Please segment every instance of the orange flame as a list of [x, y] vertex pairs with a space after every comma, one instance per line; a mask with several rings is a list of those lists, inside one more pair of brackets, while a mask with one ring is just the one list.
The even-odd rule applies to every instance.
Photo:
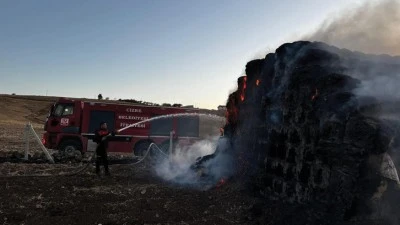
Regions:
[[226, 179], [222, 178], [221, 178], [217, 184], [216, 187], [219, 188], [225, 184], [226, 183]]
[[256, 86], [259, 86], [260, 82], [260, 80], [258, 78], [256, 81]]
[[318, 97], [319, 93], [318, 94], [318, 89], [315, 89], [315, 93], [316, 94], [312, 95], [311, 100], [313, 101]]
[[240, 98], [242, 102], [245, 100], [245, 93], [247, 86], [247, 77], [246, 75], [243, 79], [243, 86], [241, 90], [241, 93]]

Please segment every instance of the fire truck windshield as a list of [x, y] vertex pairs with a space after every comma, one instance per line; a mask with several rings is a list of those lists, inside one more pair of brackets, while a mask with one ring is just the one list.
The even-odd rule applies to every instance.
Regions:
[[65, 116], [73, 114], [73, 109], [74, 109], [73, 105], [69, 104], [57, 104], [54, 108], [54, 109], [52, 113], [53, 116]]

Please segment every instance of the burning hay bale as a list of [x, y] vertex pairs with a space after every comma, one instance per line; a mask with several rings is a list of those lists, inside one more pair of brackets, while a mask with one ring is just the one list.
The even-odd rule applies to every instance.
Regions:
[[[366, 90], [365, 84], [369, 84], [379, 76], [394, 76], [396, 81], [400, 75], [400, 59], [387, 56], [371, 56], [339, 49], [322, 43], [312, 42], [296, 42], [283, 45], [263, 59], [251, 61], [246, 65], [246, 76], [239, 79], [237, 91], [230, 95], [227, 106], [227, 122], [234, 127], [235, 150], [240, 158], [239, 175], [254, 177], [252, 183], [258, 191], [268, 198], [272, 197], [301, 206], [298, 213], [305, 212], [313, 212], [309, 218], [299, 218], [296, 224], [303, 224], [307, 221], [319, 221], [324, 224], [334, 223], [357, 218], [373, 218], [395, 211], [399, 204], [393, 204], [381, 197], [389, 193], [396, 195], [392, 198], [400, 199], [400, 194], [395, 191], [390, 192], [399, 182], [394, 162], [398, 162], [399, 151], [393, 143], [399, 141], [397, 136], [399, 115], [393, 110], [391, 120], [387, 120], [383, 95], [374, 96], [374, 91]], [[398, 99], [390, 98], [391, 104]], [[381, 211], [385, 204], [385, 212]]]

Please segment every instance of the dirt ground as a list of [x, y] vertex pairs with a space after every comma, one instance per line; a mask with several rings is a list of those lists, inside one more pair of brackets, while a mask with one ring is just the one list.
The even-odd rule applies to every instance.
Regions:
[[[138, 166], [126, 165], [111, 165], [111, 177], [97, 177], [93, 172], [93, 165], [84, 172], [75, 176], [57, 176], [60, 171], [73, 170], [71, 165], [28, 164], [18, 163], [1, 163], [0, 168], [1, 173], [0, 186], [2, 190], [0, 197], [0, 224], [7, 224], [245, 224], [248, 219], [245, 215], [251, 206], [253, 202], [248, 196], [241, 194], [239, 186], [233, 182], [212, 190], [204, 191], [195, 190], [188, 187], [180, 187], [166, 183], [151, 175], [151, 168], [143, 164]], [[32, 173], [45, 175], [36, 177], [22, 176]]]

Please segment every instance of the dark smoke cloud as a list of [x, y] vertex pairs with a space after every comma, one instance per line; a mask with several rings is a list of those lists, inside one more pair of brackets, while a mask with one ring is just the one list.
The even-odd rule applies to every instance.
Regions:
[[334, 18], [328, 19], [314, 32], [304, 37], [303, 39], [314, 41], [320, 41], [343, 48], [366, 53], [379, 54], [400, 55], [400, 0], [384, 0], [382, 1], [370, 1], [358, 8], [346, 11]]

